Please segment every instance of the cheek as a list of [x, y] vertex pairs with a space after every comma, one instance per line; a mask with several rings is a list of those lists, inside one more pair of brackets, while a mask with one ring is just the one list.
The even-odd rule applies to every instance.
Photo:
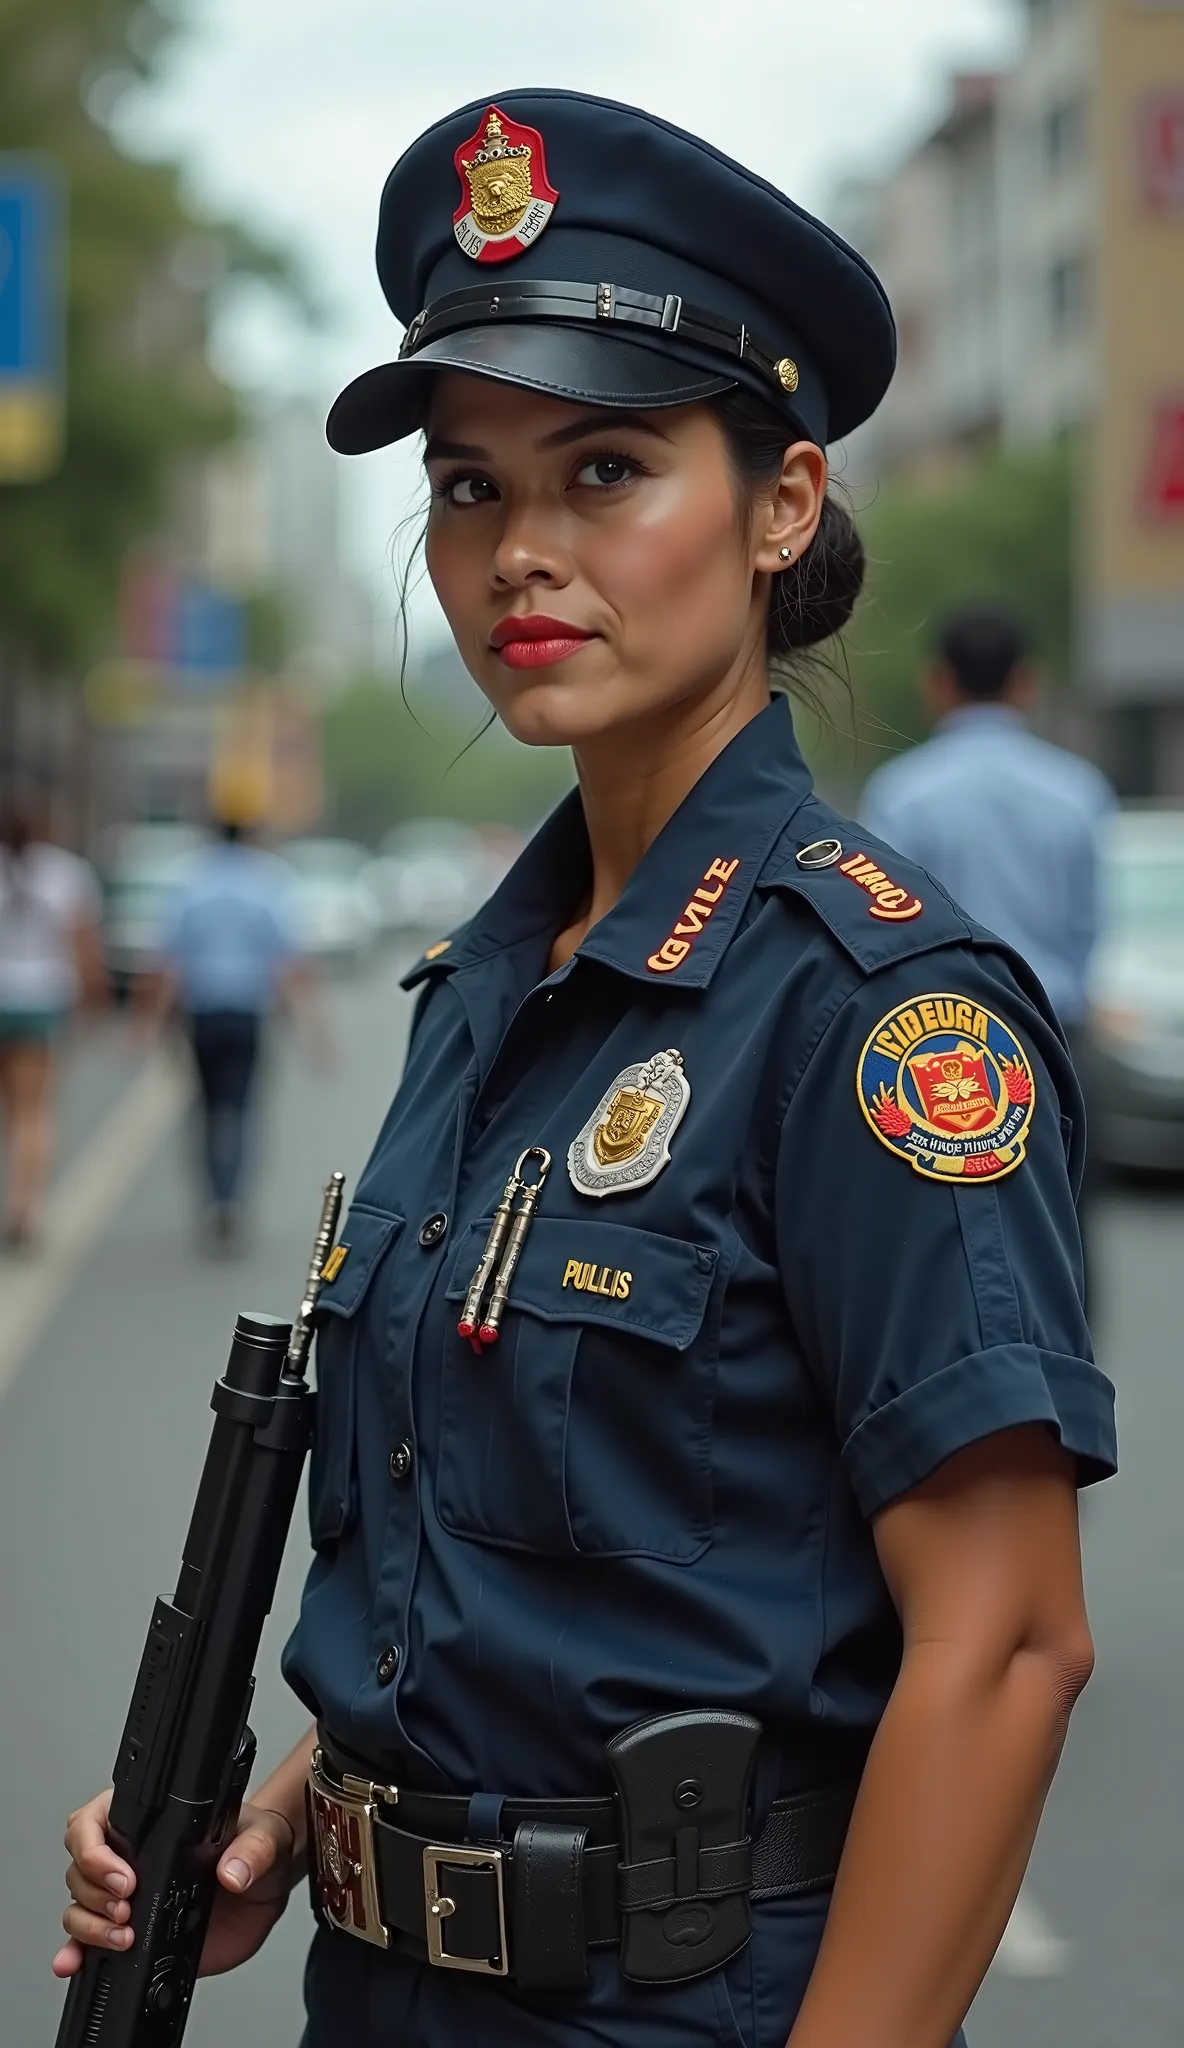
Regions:
[[605, 593], [616, 606], [629, 641], [637, 636], [671, 645], [709, 632], [713, 637], [747, 615], [750, 582], [743, 559], [731, 491], [709, 495], [674, 481], [638, 505], [637, 516], [605, 539], [601, 558]]

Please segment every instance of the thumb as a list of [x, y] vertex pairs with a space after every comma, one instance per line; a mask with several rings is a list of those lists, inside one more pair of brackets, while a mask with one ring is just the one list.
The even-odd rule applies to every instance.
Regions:
[[274, 1866], [279, 1849], [278, 1831], [288, 1825], [278, 1814], [256, 1817], [237, 1834], [219, 1862], [217, 1872], [218, 1882], [227, 1890], [241, 1894], [257, 1884]]

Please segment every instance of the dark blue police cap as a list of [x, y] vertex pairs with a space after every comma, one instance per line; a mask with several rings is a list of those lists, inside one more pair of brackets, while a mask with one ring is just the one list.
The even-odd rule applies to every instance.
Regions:
[[471, 104], [428, 129], [393, 167], [382, 196], [377, 247], [378, 272], [388, 303], [407, 329], [398, 360], [365, 372], [342, 392], [329, 414], [328, 439], [343, 454], [361, 453], [395, 442], [424, 424], [432, 374], [447, 367], [571, 400], [620, 408], [657, 408], [695, 401], [738, 387], [765, 399], [794, 432], [824, 444], [851, 431], [875, 410], [895, 365], [895, 327], [885, 293], [870, 267], [835, 234], [767, 183], [694, 136], [642, 111], [588, 95], [526, 88]]

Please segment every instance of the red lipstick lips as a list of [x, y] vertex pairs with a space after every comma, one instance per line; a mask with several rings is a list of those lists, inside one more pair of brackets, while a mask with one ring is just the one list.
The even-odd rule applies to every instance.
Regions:
[[596, 636], [574, 626], [569, 622], [539, 614], [504, 619], [495, 626], [490, 636], [490, 645], [509, 667], [522, 669], [546, 666], [565, 659], [577, 652]]

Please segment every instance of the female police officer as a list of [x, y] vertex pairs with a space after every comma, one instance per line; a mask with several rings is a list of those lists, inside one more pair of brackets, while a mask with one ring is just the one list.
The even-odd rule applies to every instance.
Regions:
[[[418, 139], [387, 182], [377, 248], [383, 288], [407, 331], [399, 360], [360, 377], [330, 416], [333, 445], [356, 453], [426, 428], [428, 569], [465, 661], [506, 726], [526, 743], [571, 746], [580, 782], [484, 909], [407, 976], [420, 991], [406, 1072], [327, 1270], [310, 1509], [316, 1556], [285, 1670], [319, 1724], [259, 1792], [224, 1860], [205, 1967], [227, 1969], [257, 1948], [310, 1858], [320, 1921], [307, 1974], [308, 2044], [740, 2043], [778, 2048], [948, 2048], [1015, 1899], [1069, 1711], [1092, 1663], [1080, 1581], [1074, 1487], [1113, 1467], [1111, 1390], [1090, 1361], [1072, 1197], [1082, 1123], [1070, 1066], [1040, 986], [925, 875], [833, 814], [814, 795], [769, 664], [836, 631], [857, 598], [863, 557], [849, 520], [828, 496], [824, 446], [871, 413], [893, 369], [892, 316], [862, 260], [773, 189], [690, 136], [635, 110], [562, 92], [524, 91], [459, 111]], [[72, 1817], [65, 1975], [84, 1941], [124, 1942], [131, 1874], [103, 1843], [103, 1800]]]

